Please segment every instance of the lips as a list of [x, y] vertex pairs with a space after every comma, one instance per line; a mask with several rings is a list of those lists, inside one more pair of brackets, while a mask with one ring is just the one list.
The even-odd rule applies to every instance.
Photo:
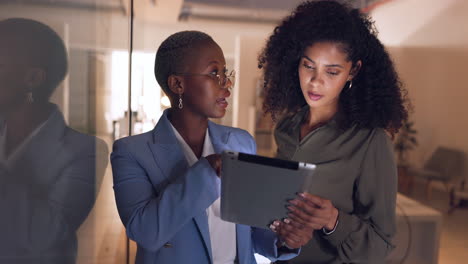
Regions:
[[317, 101], [321, 99], [323, 96], [319, 94], [312, 92], [308, 92], [309, 99], [313, 101]]
[[228, 105], [228, 101], [227, 103], [226, 98], [220, 98], [216, 100], [217, 105], [222, 106], [220, 107], [226, 108]]

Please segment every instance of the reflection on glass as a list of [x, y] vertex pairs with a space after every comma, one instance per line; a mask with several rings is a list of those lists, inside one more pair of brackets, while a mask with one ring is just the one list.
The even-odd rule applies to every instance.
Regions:
[[0, 219], [0, 263], [75, 263], [77, 258], [77, 230], [83, 223], [93, 207], [107, 163], [108, 148], [102, 140], [76, 131], [68, 127], [59, 106], [50, 102], [51, 96], [66, 76], [68, 67], [66, 48], [60, 36], [46, 25], [30, 19], [9, 19], [0, 21], [0, 127], [0, 207], [3, 213]]
[[[132, 120], [132, 134], [138, 134], [152, 130], [162, 114], [162, 111], [167, 107], [161, 97], [161, 90], [154, 77], [153, 69], [154, 59], [154, 54], [142, 52], [134, 52], [132, 56], [132, 93], [131, 98]], [[113, 130], [114, 140], [128, 135], [129, 128], [128, 119], [128, 75], [126, 74], [128, 70], [128, 52], [120, 51], [114, 51], [111, 55], [112, 80], [111, 81], [112, 90], [111, 101], [111, 114], [113, 122]]]
[[[111, 170], [108, 164], [108, 150], [112, 143], [114, 122], [118, 119], [127, 126], [121, 134], [128, 134], [129, 115], [125, 116], [128, 111], [128, 64], [120, 65], [121, 70], [116, 77], [125, 77], [122, 89], [113, 87], [114, 74], [113, 57], [114, 52], [124, 52], [128, 59], [130, 13], [127, 7], [130, 1], [84, 0], [1, 0], [0, 5], [0, 22], [12, 18], [25, 18], [39, 22], [57, 33], [66, 49], [67, 67], [61, 67], [63, 81], [57, 81], [46, 107], [43, 121], [44, 125], [38, 134], [24, 130], [30, 139], [18, 139], [22, 147], [17, 147], [18, 165], [14, 168], [5, 168], [5, 162], [1, 162], [0, 191], [0, 207], [3, 211], [0, 223], [0, 246], [7, 245], [0, 250], [0, 264], [22, 263], [126, 264], [126, 234], [118, 215], [115, 204]], [[0, 85], [0, 118], [5, 125], [7, 114], [12, 106], [20, 107], [19, 99], [27, 99], [27, 93], [24, 87], [6, 80], [21, 80], [13, 73], [15, 61], [21, 58], [13, 55], [13, 49], [1, 48]], [[60, 48], [49, 45], [44, 51], [40, 47], [40, 39], [32, 36], [19, 44], [6, 43], [12, 39], [3, 34], [0, 38], [0, 46], [12, 45], [30, 52], [22, 54], [35, 56], [45, 63], [48, 54], [58, 52]], [[36, 193], [18, 190], [2, 182], [20, 177], [23, 183]], [[62, 236], [56, 235], [42, 223], [46, 212], [50, 212], [49, 226], [54, 226]], [[14, 118], [37, 128], [42, 124], [31, 123], [26, 111]], [[9, 221], [24, 227], [20, 233], [14, 233], [14, 226], [5, 226]], [[49, 123], [61, 123], [63, 134], [57, 128], [47, 128]], [[24, 194], [24, 199], [4, 200], [6, 196], [12, 196]], [[39, 73], [31, 76], [41, 76], [40, 65], [28, 65]], [[10, 207], [21, 211], [22, 215], [11, 213], [5, 216]], [[11, 91], [24, 91], [22, 95], [12, 95]], [[6, 124], [6, 131], [13, 131], [12, 125]], [[3, 140], [9, 143], [13, 139], [8, 135]], [[33, 259], [41, 251], [43, 259]], [[4, 65], [6, 55], [10, 56], [8, 65]], [[15, 136], [20, 136], [21, 129], [15, 129]], [[48, 178], [48, 181], [37, 183], [37, 179]], [[16, 246], [24, 246], [21, 251], [14, 251]], [[53, 251], [62, 251], [54, 259]], [[33, 91], [34, 103], [38, 99]], [[138, 111], [137, 103], [132, 110]], [[34, 114], [43, 113], [37, 109]], [[32, 226], [24, 226], [29, 221]], [[4, 147], [0, 146], [2, 154]]]

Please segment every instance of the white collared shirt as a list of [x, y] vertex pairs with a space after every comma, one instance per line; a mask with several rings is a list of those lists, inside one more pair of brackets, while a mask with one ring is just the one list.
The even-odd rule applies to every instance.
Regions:
[[[208, 217], [208, 221], [213, 260], [213, 264], [233, 264], [236, 257], [236, 229], [235, 224], [224, 221], [220, 218], [220, 198], [218, 198], [206, 211]], [[192, 150], [175, 128], [171, 125], [176, 137], [182, 148], [187, 161], [190, 167], [199, 160], [198, 159]], [[202, 156], [205, 157], [215, 153], [209, 134], [209, 130], [207, 129], [204, 142]], [[214, 186], [219, 192], [220, 188], [220, 179], [217, 180], [218, 186]]]

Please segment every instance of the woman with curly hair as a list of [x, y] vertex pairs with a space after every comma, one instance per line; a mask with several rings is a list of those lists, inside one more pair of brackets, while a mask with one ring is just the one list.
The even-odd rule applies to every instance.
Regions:
[[377, 38], [377, 33], [369, 17], [346, 5], [333, 1], [309, 1], [302, 4], [274, 30], [259, 58], [259, 66], [264, 72], [264, 110], [272, 114], [274, 121], [279, 120], [275, 129], [275, 137], [278, 147], [278, 158], [314, 163], [319, 165], [314, 175], [314, 185], [308, 192], [300, 194], [301, 198], [290, 201], [289, 216], [275, 231], [280, 232], [285, 226], [293, 225], [314, 230], [312, 239], [300, 254], [307, 257], [307, 263], [383, 263], [386, 256], [393, 247], [391, 240], [395, 233], [395, 214], [397, 183], [396, 166], [393, 155], [390, 137], [394, 135], [407, 117], [403, 89], [388, 53]]

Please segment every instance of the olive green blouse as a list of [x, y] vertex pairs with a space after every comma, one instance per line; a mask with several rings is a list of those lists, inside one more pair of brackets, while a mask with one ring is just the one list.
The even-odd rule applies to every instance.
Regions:
[[314, 237], [302, 250], [301, 254], [312, 260], [310, 263], [384, 263], [386, 256], [393, 247], [391, 240], [396, 230], [395, 205], [396, 207], [397, 176], [391, 141], [383, 129], [358, 129], [354, 127], [344, 130], [339, 128], [335, 119], [309, 133], [303, 139], [299, 141], [302, 121], [309, 111], [307, 106], [295, 115], [282, 119], [277, 125], [275, 132], [275, 137], [278, 148], [277, 157], [279, 158], [318, 164], [317, 169], [313, 176], [313, 184], [309, 192], [330, 200], [339, 211], [338, 224], [335, 231], [329, 235], [325, 235], [321, 230], [314, 233]]

